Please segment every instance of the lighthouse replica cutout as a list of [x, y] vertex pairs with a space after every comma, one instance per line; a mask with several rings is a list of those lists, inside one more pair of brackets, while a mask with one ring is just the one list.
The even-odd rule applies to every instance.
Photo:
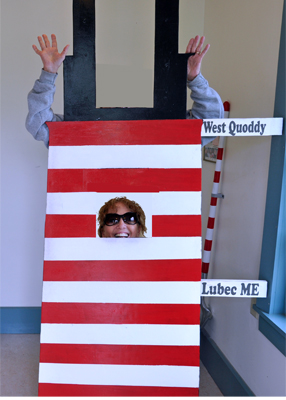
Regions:
[[[155, 31], [154, 108], [96, 108], [95, 55], [95, 0], [73, 0], [74, 55], [66, 57], [64, 64], [64, 104], [65, 122], [48, 123], [50, 133], [47, 196], [39, 378], [39, 396], [199, 396], [200, 334], [200, 305], [202, 289], [208, 295], [213, 291], [209, 282], [201, 283], [201, 136], [211, 136], [220, 123], [221, 135], [249, 135], [246, 126], [253, 127], [253, 134], [260, 136], [263, 124], [263, 135], [272, 134], [281, 128], [270, 126], [273, 121], [231, 120], [206, 121], [186, 119], [186, 79], [188, 54], [178, 54], [178, 0], [156, 0]], [[145, 212], [147, 231], [144, 238], [129, 238], [125, 240], [98, 237], [98, 213], [104, 203], [116, 197], [125, 197], [139, 204]], [[259, 283], [252, 291], [245, 289], [244, 294], [259, 295]], [[231, 289], [229, 295], [239, 294], [239, 290]], [[225, 287], [222, 282], [216, 282], [217, 287]], [[260, 130], [254, 131], [259, 121]]]

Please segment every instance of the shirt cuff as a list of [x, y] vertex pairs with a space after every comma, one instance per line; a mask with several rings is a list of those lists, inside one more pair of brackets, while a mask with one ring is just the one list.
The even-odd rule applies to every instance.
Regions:
[[187, 80], [187, 87], [192, 90], [195, 87], [208, 85], [208, 81], [203, 77], [201, 73], [200, 73], [191, 81]]
[[54, 84], [56, 79], [58, 75], [57, 73], [51, 73], [46, 71], [42, 69], [41, 72], [41, 74], [39, 80], [44, 83], [47, 83]]

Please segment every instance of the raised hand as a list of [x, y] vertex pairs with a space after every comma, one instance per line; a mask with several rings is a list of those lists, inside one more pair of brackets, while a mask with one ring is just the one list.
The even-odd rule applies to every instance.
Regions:
[[32, 46], [33, 50], [40, 56], [43, 63], [43, 69], [48, 72], [57, 73], [58, 69], [64, 60], [68, 50], [69, 46], [70, 45], [66, 45], [61, 53], [58, 52], [57, 42], [56, 37], [54, 34], [51, 35], [52, 45], [51, 45], [47, 35], [43, 34], [42, 37], [38, 35], [38, 39], [41, 50], [38, 49], [36, 45]]
[[202, 50], [205, 39], [203, 35], [202, 37], [196, 36], [195, 38], [191, 38], [188, 44], [186, 51], [186, 53], [197, 53], [194, 55], [189, 57], [187, 67], [187, 80], [192, 81], [200, 72], [202, 60], [205, 55], [211, 46], [208, 43], [203, 50]]

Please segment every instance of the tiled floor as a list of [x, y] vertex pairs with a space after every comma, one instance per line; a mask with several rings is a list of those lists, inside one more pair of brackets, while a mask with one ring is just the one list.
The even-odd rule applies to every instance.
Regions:
[[[1, 334], [1, 346], [0, 355], [1, 359], [0, 366], [0, 377], [1, 381], [0, 392], [0, 396], [37, 396], [38, 367], [39, 363], [40, 336], [36, 334]], [[203, 365], [201, 365], [200, 374], [200, 396], [222, 396], [222, 394], [219, 390]]]

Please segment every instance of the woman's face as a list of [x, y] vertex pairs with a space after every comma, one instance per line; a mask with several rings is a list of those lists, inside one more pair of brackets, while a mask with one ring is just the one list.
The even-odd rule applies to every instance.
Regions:
[[[112, 226], [104, 225], [102, 229], [102, 238], [136, 238], [140, 237], [141, 229], [140, 225], [137, 223], [133, 225], [128, 224], [124, 222], [121, 217], [118, 223]], [[108, 209], [108, 213], [115, 213], [121, 215], [133, 211], [128, 207], [124, 203], [118, 202], [112, 207]]]

